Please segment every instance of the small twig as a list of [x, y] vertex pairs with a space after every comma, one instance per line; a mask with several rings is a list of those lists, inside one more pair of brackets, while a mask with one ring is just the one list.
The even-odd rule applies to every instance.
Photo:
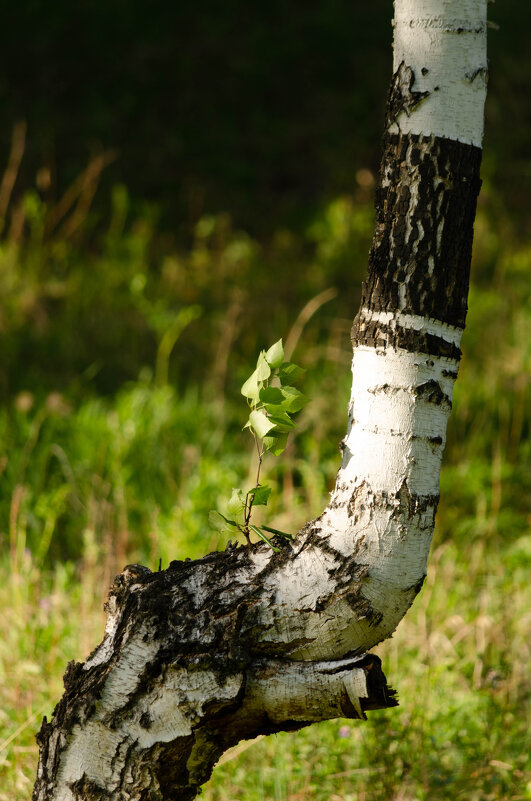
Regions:
[[[249, 535], [248, 530], [254, 498], [254, 494], [250, 490], [246, 495], [244, 514], [244, 521], [245, 535], [249, 540]], [[258, 465], [255, 485], [253, 489], [256, 489], [259, 485], [260, 473], [265, 449], [263, 444], [261, 448], [256, 433], [253, 433], [258, 457]]]
[[23, 722], [10, 736], [0, 743], [0, 752], [3, 750], [26, 728], [38, 717], [41, 715], [45, 708], [49, 706], [49, 700], [42, 705]]

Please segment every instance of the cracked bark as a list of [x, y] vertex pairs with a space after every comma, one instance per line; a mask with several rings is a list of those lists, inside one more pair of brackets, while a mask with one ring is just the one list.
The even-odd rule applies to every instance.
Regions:
[[64, 678], [65, 692], [49, 723], [45, 718], [38, 737], [40, 756], [33, 801], [161, 801], [194, 799], [223, 751], [244, 738], [300, 727], [337, 716], [364, 718], [366, 710], [396, 705], [395, 693], [387, 685], [379, 659], [366, 651], [392, 633], [422, 587], [439, 494], [439, 472], [465, 320], [473, 223], [479, 180], [482, 107], [485, 91], [485, 1], [397, 0], [395, 7], [395, 73], [390, 91], [379, 188], [376, 195], [377, 221], [361, 306], [353, 324], [353, 387], [342, 463], [330, 502], [320, 517], [304, 526], [293, 543], [278, 542], [279, 554], [262, 544], [228, 548], [195, 561], [172, 562], [167, 570], [154, 573], [140, 566], [129, 566], [116, 578], [108, 598], [106, 637], [84, 663], [70, 663]]

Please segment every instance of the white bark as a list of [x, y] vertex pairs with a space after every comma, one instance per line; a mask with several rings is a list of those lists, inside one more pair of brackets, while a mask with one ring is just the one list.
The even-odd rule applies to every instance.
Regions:
[[393, 66], [396, 73], [402, 61], [415, 72], [414, 90], [429, 93], [425, 100], [409, 114], [405, 111], [401, 112], [392, 131], [437, 136], [481, 146], [483, 130], [483, 113], [486, 90], [487, 66], [486, 41], [486, 0], [396, 0], [395, 5]]

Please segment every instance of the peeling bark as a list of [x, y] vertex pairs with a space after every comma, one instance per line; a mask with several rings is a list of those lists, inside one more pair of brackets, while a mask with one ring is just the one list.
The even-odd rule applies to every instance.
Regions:
[[[195, 562], [173, 562], [168, 570], [154, 573], [138, 565], [129, 566], [116, 579], [109, 597], [107, 636], [85, 663], [70, 663], [65, 676], [65, 693], [49, 724], [45, 719], [38, 738], [41, 752], [34, 798], [75, 799], [192, 799], [210, 775], [214, 765], [224, 751], [242, 739], [284, 730], [296, 730], [312, 722], [340, 716], [364, 719], [366, 710], [396, 705], [394, 690], [388, 688], [377, 657], [369, 654], [336, 660], [296, 661], [253, 649], [253, 607], [260, 603], [262, 571], [256, 572], [256, 556], [267, 556], [263, 545], [212, 554]], [[292, 551], [272, 557], [284, 564]]]
[[228, 548], [195, 561], [175, 562], [157, 574], [135, 564], [116, 577], [106, 608], [108, 616], [105, 638], [84, 663], [70, 663], [65, 676], [65, 692], [50, 722], [44, 720], [39, 736], [40, 756], [33, 801], [186, 801], [194, 798], [224, 750], [245, 738], [299, 727], [338, 716], [364, 719], [366, 710], [396, 706], [395, 692], [387, 686], [378, 658], [366, 652], [392, 633], [422, 587], [439, 495], [439, 473], [465, 321], [473, 222], [478, 191], [485, 81], [485, 0], [397, 0], [395, 22], [395, 74], [391, 87], [379, 189], [376, 196], [377, 222], [360, 309], [353, 324], [353, 383], [342, 463], [330, 502], [320, 517], [304, 526], [293, 543], [278, 541], [278, 554], [263, 544]]

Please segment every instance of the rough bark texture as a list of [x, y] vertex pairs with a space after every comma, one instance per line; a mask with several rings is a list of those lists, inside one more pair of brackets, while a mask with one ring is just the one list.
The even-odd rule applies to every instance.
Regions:
[[[115, 579], [108, 604], [109, 621], [105, 640], [84, 663], [70, 663], [64, 678], [65, 692], [50, 723], [44, 720], [38, 739], [41, 748], [39, 772], [33, 798], [73, 798], [86, 801], [98, 799], [193, 799], [223, 752], [242, 739], [279, 731], [297, 729], [316, 721], [334, 717], [365, 718], [365, 710], [396, 705], [393, 689], [388, 688], [377, 657], [370, 655], [339, 660], [303, 662], [264, 655], [253, 648], [253, 607], [261, 602], [261, 577], [246, 581], [253, 570], [252, 553], [264, 552], [264, 545], [211, 554], [198, 561], [173, 562], [168, 570], [155, 573], [133, 564]], [[273, 558], [281, 563], [289, 557], [289, 551]]]
[[[384, 138], [384, 148], [379, 187], [376, 194], [376, 228], [370, 257], [368, 278], [363, 287], [361, 306], [364, 312], [386, 312], [416, 315], [464, 329], [466, 313], [476, 199], [480, 188], [479, 172], [481, 159], [481, 148], [432, 136], [388, 134]], [[397, 325], [392, 333], [388, 330], [384, 338], [387, 344], [409, 350], [459, 358], [460, 352], [447, 347], [450, 343], [425, 333], [415, 337], [412, 329]], [[380, 342], [371, 323], [360, 333], [359, 324], [353, 330], [353, 343], [377, 346]]]
[[[366, 710], [396, 705], [394, 692], [388, 688], [378, 659], [365, 652], [393, 632], [423, 584], [439, 493], [439, 473], [460, 354], [460, 339], [465, 320], [473, 221], [479, 184], [481, 103], [484, 98], [484, 47], [471, 37], [485, 36], [485, 0], [396, 0], [395, 73], [390, 93], [380, 183], [376, 198], [377, 222], [361, 306], [353, 325], [353, 386], [342, 462], [331, 501], [320, 517], [301, 529], [294, 543], [278, 542], [278, 554], [263, 544], [229, 548], [196, 561], [174, 562], [158, 574], [131, 565], [114, 581], [107, 606], [108, 618], [105, 639], [84, 663], [70, 663], [65, 676], [65, 693], [50, 722], [44, 721], [39, 735], [40, 757], [33, 801], [185, 801], [194, 798], [223, 751], [240, 740], [339, 716], [363, 718]], [[436, 124], [427, 129], [430, 107]]]

